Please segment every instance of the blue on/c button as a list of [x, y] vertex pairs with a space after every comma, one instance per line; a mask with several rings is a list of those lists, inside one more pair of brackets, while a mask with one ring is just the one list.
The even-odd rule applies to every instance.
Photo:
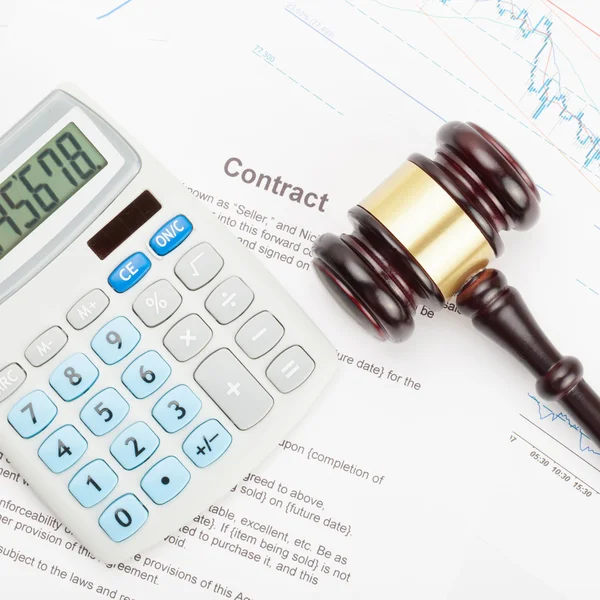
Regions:
[[140, 281], [147, 273], [151, 267], [151, 262], [146, 255], [141, 252], [136, 252], [120, 264], [110, 275], [108, 279], [109, 285], [118, 293], [122, 293], [128, 290]]
[[152, 237], [150, 241], [150, 246], [155, 253], [159, 256], [163, 256], [169, 253], [179, 246], [192, 232], [193, 227], [188, 218], [180, 214], [163, 225]]

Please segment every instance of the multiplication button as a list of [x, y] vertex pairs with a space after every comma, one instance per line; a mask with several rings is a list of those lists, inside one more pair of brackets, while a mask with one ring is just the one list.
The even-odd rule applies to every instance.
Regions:
[[194, 374], [195, 380], [240, 430], [247, 430], [255, 425], [266, 416], [273, 406], [274, 400], [234, 355], [227, 349], [223, 348], [215, 352], [202, 362]]
[[166, 335], [163, 342], [165, 346], [174, 357], [180, 362], [184, 362], [189, 360], [200, 352], [208, 343], [212, 337], [213, 333], [209, 326], [196, 314], [191, 314], [186, 317], [174, 325]]
[[254, 294], [250, 288], [238, 277], [231, 277], [219, 285], [209, 296], [205, 304], [206, 308], [217, 321], [221, 324], [227, 324], [236, 319], [245, 312], [252, 302], [254, 298]]
[[219, 273], [222, 268], [224, 263], [222, 258], [211, 245], [205, 242], [196, 246], [185, 254], [175, 267], [175, 273], [188, 289], [193, 291], [197, 290], [208, 283]]

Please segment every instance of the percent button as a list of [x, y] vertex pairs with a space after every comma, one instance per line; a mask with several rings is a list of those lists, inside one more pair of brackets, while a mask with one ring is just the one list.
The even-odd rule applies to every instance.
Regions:
[[159, 280], [147, 288], [138, 296], [133, 305], [133, 310], [144, 323], [149, 327], [156, 327], [173, 315], [182, 303], [182, 297], [168, 281], [164, 280]]

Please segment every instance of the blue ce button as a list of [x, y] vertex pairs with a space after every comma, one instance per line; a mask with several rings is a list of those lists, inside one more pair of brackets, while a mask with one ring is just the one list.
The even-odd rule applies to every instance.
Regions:
[[118, 293], [122, 293], [128, 290], [141, 280], [151, 268], [151, 262], [145, 254], [137, 252], [121, 263], [111, 274], [108, 279], [109, 285]]

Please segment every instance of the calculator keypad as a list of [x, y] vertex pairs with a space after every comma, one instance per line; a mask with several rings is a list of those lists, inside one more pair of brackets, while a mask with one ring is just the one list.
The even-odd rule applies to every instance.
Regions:
[[[182, 455], [150, 460], [160, 447], [160, 438], [148, 424], [150, 414], [125, 427], [110, 442], [110, 454], [122, 468], [130, 472], [146, 464], [137, 490], [119, 488], [118, 468], [95, 455], [80, 463], [68, 485], [69, 492], [84, 509], [96, 506], [114, 494], [97, 523], [117, 544], [134, 535], [147, 521], [150, 513], [142, 500], [147, 496], [156, 507], [167, 504], [183, 492], [191, 480], [191, 464], [200, 469], [209, 467], [227, 452], [234, 438], [217, 418], [198, 419], [203, 407], [202, 389], [241, 431], [250, 429], [262, 420], [275, 404], [272, 396], [226, 346], [199, 360], [193, 376], [198, 387], [179, 384], [165, 390], [146, 407], [163, 434], [173, 435], [190, 426], [179, 442]], [[218, 324], [195, 312], [179, 318], [164, 334], [163, 345], [181, 364], [199, 355], [213, 339], [213, 328], [237, 321], [255, 301], [254, 291], [238, 276], [230, 276], [195, 298], [199, 313], [202, 305]], [[108, 387], [86, 397], [78, 416], [93, 436], [106, 436], [117, 429], [132, 410], [125, 389]], [[130, 356], [142, 341], [142, 326], [123, 314], [106, 322], [91, 338], [91, 348], [103, 365], [114, 366]], [[136, 398], [142, 400], [154, 395], [171, 377], [171, 365], [154, 349], [117, 368], [124, 386]], [[286, 332], [283, 324], [271, 313], [263, 309], [235, 327], [235, 343], [249, 359], [258, 359], [277, 347]], [[60, 410], [46, 393], [37, 389], [15, 403], [7, 418], [20, 437], [30, 440], [49, 428]], [[159, 279], [142, 291], [130, 306], [143, 325], [152, 328], [162, 325], [182, 306], [183, 297], [168, 279]], [[80, 461], [89, 447], [85, 438], [74, 425], [64, 425], [46, 437], [37, 450], [39, 457], [53, 473], [63, 473]], [[201, 242], [185, 253], [172, 268], [175, 275], [192, 294], [209, 284], [224, 268], [224, 260], [211, 244]], [[84, 353], [73, 354], [53, 370], [48, 383], [65, 402], [73, 402], [88, 392], [99, 378], [99, 370]], [[300, 346], [292, 346], [277, 355], [262, 374], [283, 394], [300, 386], [313, 372], [316, 364]], [[98, 319], [111, 303], [104, 291], [93, 289], [72, 306], [65, 317], [74, 330], [83, 330]], [[144, 252], [135, 252], [112, 272], [107, 282], [120, 295], [135, 286], [150, 270], [153, 264]], [[185, 241], [194, 228], [185, 215], [179, 215], [163, 225], [148, 242], [155, 255], [165, 256]], [[42, 334], [28, 347], [25, 357], [35, 367], [45, 364], [69, 343], [67, 333], [56, 325]], [[0, 370], [0, 402], [4, 401], [26, 380], [27, 374], [16, 362]]]
[[177, 458], [170, 456], [161, 461], [151, 468], [141, 481], [141, 486], [144, 491], [156, 505], [163, 505], [170, 501], [180, 494], [190, 481], [191, 477], [190, 473]]
[[268, 414], [274, 403], [273, 399], [236, 357], [227, 349], [222, 348], [210, 355], [198, 368], [194, 374], [195, 380], [240, 430], [246, 430], [254, 426]]
[[68, 486], [71, 493], [84, 508], [90, 508], [95, 506], [107, 497], [114, 489], [118, 482], [118, 477], [114, 471], [110, 468], [104, 460], [96, 459], [85, 466], [73, 477]]
[[83, 455], [86, 452], [88, 445], [85, 439], [73, 425], [66, 425], [57, 430], [46, 439], [40, 447], [37, 454], [51, 471], [57, 474], [64, 472], [73, 466]]
[[232, 437], [220, 422], [215, 419], [210, 419], [199, 426], [189, 435], [183, 444], [183, 451], [188, 457], [197, 467], [202, 468], [208, 467], [224, 454], [232, 442]]
[[168, 281], [161, 280], [154, 283], [142, 292], [135, 301], [133, 305], [133, 310], [144, 323], [149, 327], [156, 327], [172, 316], [182, 303], [182, 297]]
[[153, 417], [167, 433], [174, 433], [180, 430], [190, 423], [197, 415], [200, 411], [202, 404], [199, 398], [185, 385], [179, 385], [167, 393], [157, 402], [152, 411]]
[[125, 470], [132, 470], [140, 466], [152, 456], [159, 446], [160, 441], [157, 435], [143, 422], [137, 422], [124, 430], [113, 442], [110, 447], [110, 451], [113, 456], [121, 465]]
[[95, 289], [87, 294], [82, 298], [71, 308], [67, 314], [67, 320], [74, 329], [78, 330], [82, 330], [96, 320], [106, 309], [110, 303], [109, 299], [103, 291], [99, 289]]
[[92, 362], [83, 353], [77, 353], [64, 361], [54, 370], [50, 377], [50, 385], [59, 395], [65, 401], [70, 402], [80, 397], [91, 388], [98, 378], [99, 372]]
[[209, 326], [196, 314], [191, 314], [186, 317], [174, 325], [165, 337], [163, 343], [176, 360], [183, 362], [189, 360], [199, 353], [209, 342], [213, 334]]
[[37, 390], [26, 395], [13, 407], [8, 415], [8, 420], [13, 427], [22, 438], [29, 439], [37, 435], [45, 429], [54, 419], [58, 412], [57, 407], [43, 391]]
[[68, 338], [64, 331], [59, 326], [54, 326], [46, 331], [33, 341], [28, 347], [25, 352], [25, 356], [32, 366], [38, 367], [46, 363], [59, 353], [67, 343]]
[[155, 351], [148, 351], [131, 363], [122, 376], [122, 382], [136, 398], [141, 399], [146, 398], [157, 390], [164, 384], [171, 374], [171, 368], [161, 356]]
[[96, 395], [85, 405], [80, 414], [80, 418], [92, 433], [97, 436], [102, 436], [108, 433], [114, 429], [124, 420], [130, 409], [130, 407], [126, 400], [113, 388], [109, 388], [102, 391]]
[[225, 263], [222, 258], [210, 244], [205, 242], [196, 246], [185, 254], [175, 267], [175, 274], [189, 290], [194, 291], [199, 289], [211, 281], [219, 273]]
[[114, 542], [121, 542], [127, 539], [137, 532], [147, 522], [149, 514], [146, 508], [134, 494], [126, 494], [115, 501], [103, 512], [99, 520], [99, 525]]
[[112, 365], [118, 363], [131, 353], [138, 344], [141, 338], [141, 334], [132, 324], [127, 318], [121, 316], [112, 320], [103, 327], [100, 330], [94, 337], [91, 343], [92, 348], [105, 364]]

